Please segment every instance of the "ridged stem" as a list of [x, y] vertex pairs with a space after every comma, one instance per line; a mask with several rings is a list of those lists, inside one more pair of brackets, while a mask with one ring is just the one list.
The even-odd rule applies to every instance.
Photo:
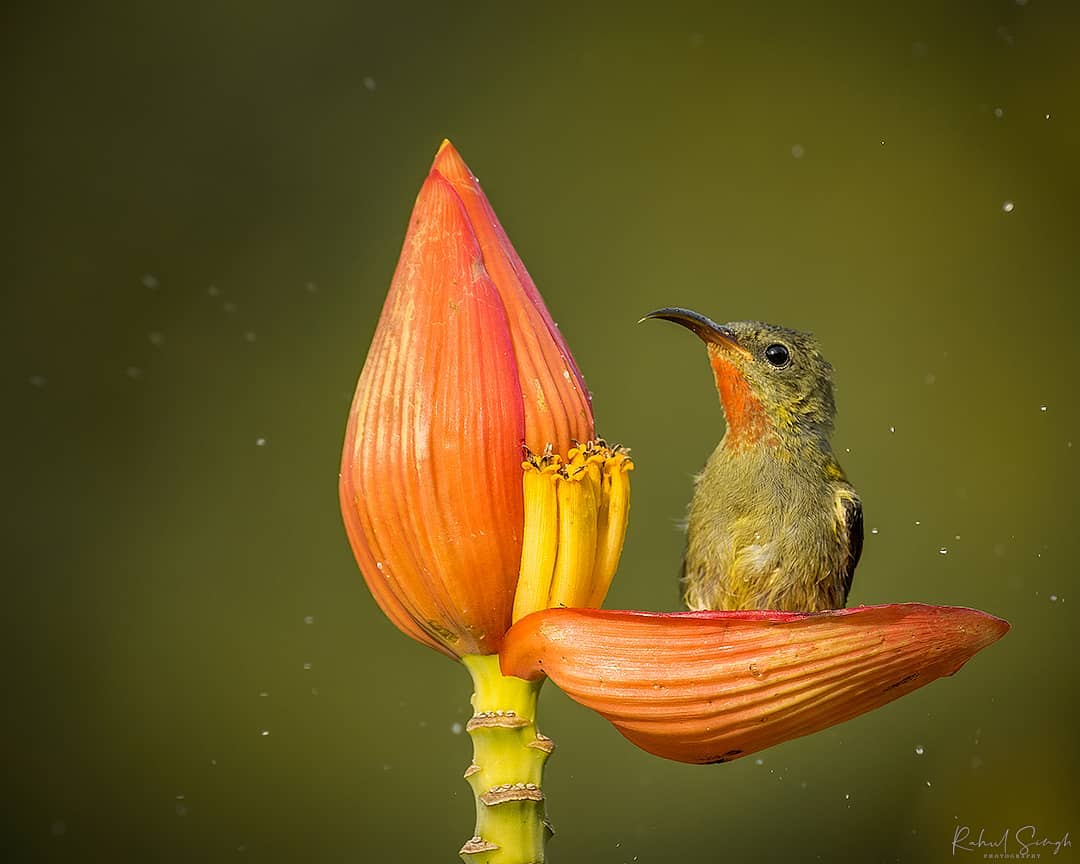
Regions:
[[554, 746], [552, 741], [538, 732], [535, 721], [538, 694], [544, 679], [533, 682], [501, 675], [498, 655], [467, 655], [461, 659], [474, 680], [473, 715], [466, 728], [473, 742], [474, 758], [464, 775], [475, 795], [476, 823], [474, 835], [460, 850], [462, 860], [468, 864], [541, 864], [545, 861], [544, 844], [551, 831], [547, 821], [542, 785], [543, 767]]

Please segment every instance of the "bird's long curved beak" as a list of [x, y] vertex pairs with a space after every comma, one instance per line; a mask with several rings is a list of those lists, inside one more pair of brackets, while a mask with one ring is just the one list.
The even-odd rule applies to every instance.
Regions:
[[688, 309], [677, 307], [665, 307], [648, 313], [641, 318], [638, 323], [651, 319], [659, 319], [671, 321], [689, 329], [705, 342], [732, 349], [744, 354], [748, 353], [744, 347], [739, 344], [736, 334], [731, 328], [718, 324], [706, 316]]

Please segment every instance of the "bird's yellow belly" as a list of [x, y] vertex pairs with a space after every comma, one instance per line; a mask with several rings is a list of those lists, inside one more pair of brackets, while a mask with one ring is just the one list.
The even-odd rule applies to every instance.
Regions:
[[772, 609], [786, 611], [820, 611], [844, 606], [844, 599], [836, 534], [825, 526], [805, 525], [783, 537], [762, 538], [760, 531], [746, 531], [737, 523], [709, 542], [709, 555], [698, 555], [693, 547], [688, 548], [684, 584], [685, 600], [689, 608], [700, 610]]

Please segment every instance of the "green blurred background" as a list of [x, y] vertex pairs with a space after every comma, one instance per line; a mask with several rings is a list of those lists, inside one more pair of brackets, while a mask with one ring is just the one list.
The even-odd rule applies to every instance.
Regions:
[[725, 766], [668, 765], [632, 748], [602, 720], [545, 687], [541, 726], [561, 744], [546, 777], [555, 862], [946, 860], [956, 825], [999, 831], [1031, 823], [1049, 837], [1080, 830], [1074, 608], [1078, 603], [1076, 343], [1080, 180], [1080, 7], [1068, 1], [919, 3], [628, 4], [17, 4], [3, 11], [5, 273], [2, 325], [7, 493], [4, 629], [4, 861], [452, 861], [472, 827], [472, 800], [460, 773], [469, 760], [467, 675], [399, 634], [380, 614], [357, 573], [337, 515], [336, 474], [345, 414], [401, 243], [411, 203], [441, 137], [450, 136], [478, 175], [567, 337], [593, 391], [600, 432], [632, 446], [636, 461], [630, 535], [608, 606], [672, 610], [690, 480], [722, 433], [722, 417], [700, 345], [679, 328], [635, 320], [657, 305], [688, 305], [721, 320], [760, 318], [816, 332], [838, 372], [838, 453], [865, 501], [868, 535], [852, 604], [913, 600], [975, 606], [1009, 618], [1014, 630], [958, 674], [853, 722]]

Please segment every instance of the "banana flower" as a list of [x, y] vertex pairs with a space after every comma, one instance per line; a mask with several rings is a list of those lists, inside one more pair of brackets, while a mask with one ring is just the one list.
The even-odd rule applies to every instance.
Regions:
[[472, 761], [464, 774], [475, 794], [476, 828], [459, 853], [466, 862], [542, 863], [548, 827], [541, 772], [555, 744], [536, 728], [537, 696], [547, 676], [581, 703], [603, 714], [629, 741], [661, 757], [692, 763], [724, 762], [848, 719], [951, 673], [1009, 629], [1004, 621], [971, 609], [904, 604], [807, 614], [760, 611], [664, 614], [599, 610], [616, 569], [627, 525], [631, 463], [627, 451], [597, 438], [588, 390], [568, 348], [476, 179], [451, 144], [443, 142], [416, 200], [395, 274], [361, 373], [347, 424], [338, 489], [345, 528], [364, 580], [384, 614], [406, 635], [464, 664], [473, 678]]

